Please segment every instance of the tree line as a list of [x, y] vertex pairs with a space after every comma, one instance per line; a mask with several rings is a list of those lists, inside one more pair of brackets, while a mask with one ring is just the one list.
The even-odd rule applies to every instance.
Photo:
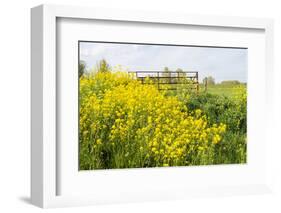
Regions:
[[[181, 68], [177, 68], [175, 71], [171, 71], [168, 67], [164, 67], [163, 70], [162, 77], [165, 77], [165, 79], [163, 79], [163, 81], [172, 83], [171, 82], [174, 80], [173, 77], [175, 78], [180, 77], [182, 78], [186, 76], [186, 73]], [[111, 71], [111, 67], [108, 62], [104, 59], [101, 59], [96, 65], [95, 70], [98, 72], [109, 72]], [[212, 76], [207, 76], [209, 77], [204, 77], [202, 83], [205, 85], [211, 86], [216, 84], [215, 78]], [[85, 74], [86, 72], [86, 68], [87, 66], [85, 61], [81, 60], [79, 62], [79, 78]], [[238, 85], [242, 83], [237, 80], [226, 80], [219, 83], [222, 85]], [[176, 73], [172, 73], [174, 72], [178, 73], [174, 76], [172, 75]]]

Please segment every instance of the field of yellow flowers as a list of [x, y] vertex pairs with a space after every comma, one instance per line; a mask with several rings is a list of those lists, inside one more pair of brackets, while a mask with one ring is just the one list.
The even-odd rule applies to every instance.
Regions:
[[80, 77], [79, 108], [80, 117], [79, 132], [79, 165], [81, 170], [123, 168], [135, 168], [173, 166], [206, 165], [228, 163], [246, 163], [246, 126], [246, 112], [241, 116], [241, 107], [246, 110], [246, 97], [239, 93], [238, 100], [223, 99], [227, 97], [219, 97], [209, 94], [196, 95], [190, 94], [179, 94], [180, 92], [171, 93], [160, 91], [152, 84], [142, 84], [125, 72], [98, 72]]

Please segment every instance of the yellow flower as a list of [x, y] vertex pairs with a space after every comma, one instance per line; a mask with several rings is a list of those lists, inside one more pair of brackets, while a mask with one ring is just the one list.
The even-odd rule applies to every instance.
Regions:
[[102, 144], [102, 140], [101, 139], [97, 139], [96, 142], [98, 145]]
[[[84, 150], [89, 150], [89, 145], [93, 151], [107, 150], [112, 157], [128, 153], [128, 158], [134, 156], [132, 150], [139, 149], [145, 159], [137, 159], [138, 162], [148, 162], [154, 162], [158, 165], [168, 166], [171, 165], [186, 165], [186, 161], [191, 153], [203, 154], [222, 140], [223, 134], [226, 130], [226, 124], [214, 124], [212, 127], [208, 122], [207, 118], [200, 109], [195, 110], [194, 113], [190, 112], [184, 103], [174, 96], [167, 95], [165, 92], [159, 91], [155, 85], [151, 84], [142, 84], [131, 76], [123, 72], [115, 72], [101, 73], [100, 72], [84, 77], [80, 78], [80, 136], [79, 141]], [[92, 146], [89, 142], [94, 138], [98, 138]], [[91, 156], [90, 158], [100, 162], [97, 156]], [[136, 151], [135, 158], [140, 157]]]
[[201, 115], [202, 111], [200, 109], [196, 109], [195, 111], [195, 115], [198, 117]]

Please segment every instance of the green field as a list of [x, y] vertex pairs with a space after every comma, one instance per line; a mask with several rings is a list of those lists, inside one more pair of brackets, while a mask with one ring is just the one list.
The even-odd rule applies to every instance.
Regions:
[[230, 98], [235, 97], [238, 95], [240, 95], [240, 90], [243, 89], [245, 90], [246, 88], [246, 84], [233, 84], [227, 85], [219, 84], [211, 85], [207, 87], [207, 91], [205, 91], [205, 86], [201, 84], [200, 85], [200, 91], [198, 92], [202, 93], [206, 92], [215, 95], [220, 95], [225, 96]]

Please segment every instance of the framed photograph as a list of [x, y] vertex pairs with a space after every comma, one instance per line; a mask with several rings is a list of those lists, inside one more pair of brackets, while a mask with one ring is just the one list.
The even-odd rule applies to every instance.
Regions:
[[273, 66], [273, 20], [267, 19], [187, 15], [183, 14], [164, 14], [151, 12], [107, 10], [78, 7], [43, 5], [31, 10], [32, 93], [31, 194], [32, 203], [41, 207], [52, 207], [155, 200], [180, 199], [191, 197], [251, 194], [270, 192], [271, 168], [270, 163], [271, 123]]

